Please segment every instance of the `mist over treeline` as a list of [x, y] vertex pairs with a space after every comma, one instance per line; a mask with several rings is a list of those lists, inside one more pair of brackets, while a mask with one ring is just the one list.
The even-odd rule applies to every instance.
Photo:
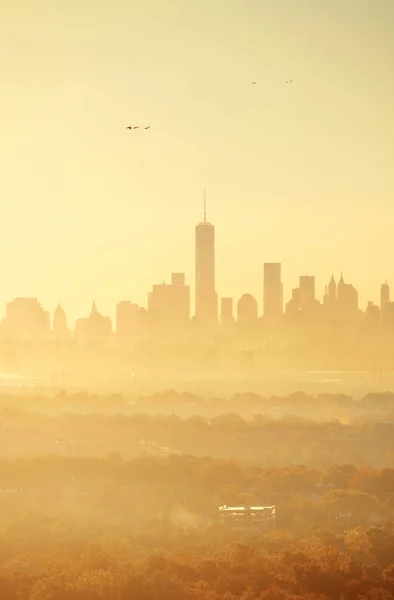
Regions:
[[217, 398], [207, 399], [170, 391], [144, 398], [130, 399], [115, 395], [59, 394], [54, 397], [0, 395], [1, 449], [3, 458], [8, 459], [47, 455], [104, 457], [112, 453], [127, 459], [143, 455], [160, 456], [189, 454], [202, 457], [233, 458], [269, 466], [282, 466], [298, 462], [321, 470], [335, 463], [382, 468], [392, 467], [394, 456], [394, 396], [390, 394], [371, 394], [358, 401], [344, 395], [312, 397], [300, 393], [284, 398], [265, 398], [249, 394], [238, 395], [229, 399]]
[[368, 393], [358, 399], [343, 393], [322, 393], [315, 395], [298, 391], [289, 395], [273, 395], [265, 396], [252, 392], [236, 393], [229, 396], [211, 395], [201, 395], [194, 393], [169, 389], [162, 392], [140, 395], [128, 393], [90, 393], [86, 391], [74, 391], [61, 390], [55, 394], [47, 393], [35, 393], [34, 389], [20, 393], [14, 392], [0, 394], [0, 410], [6, 408], [18, 408], [52, 414], [58, 414], [66, 412], [90, 412], [108, 414], [119, 414], [132, 415], [144, 413], [165, 413], [176, 414], [182, 417], [199, 415], [207, 418], [233, 412], [244, 418], [249, 418], [259, 413], [276, 418], [286, 415], [297, 415], [318, 420], [331, 419], [345, 420], [350, 416], [362, 417], [364, 415], [377, 418], [394, 416], [394, 393], [389, 391]]
[[[125, 600], [132, 597], [148, 600], [218, 600], [286, 600], [367, 599], [392, 600], [394, 581], [394, 440], [393, 431], [394, 397], [391, 393], [368, 395], [359, 400], [343, 395], [309, 396], [300, 392], [287, 397], [264, 397], [247, 393], [225, 398], [210, 398], [171, 391], [144, 397], [63, 392], [54, 396], [33, 394], [0, 395], [0, 597], [9, 600]], [[269, 532], [263, 527], [238, 529], [221, 520], [219, 506], [275, 506], [274, 528]]]
[[[286, 397], [239, 394], [226, 398], [168, 391], [139, 397], [128, 395], [62, 391], [54, 396], [30, 392], [0, 395], [0, 596], [8, 600], [74, 600], [164, 599], [289, 600], [362, 599], [392, 600], [394, 580], [394, 394], [370, 394], [360, 399], [340, 394], [312, 396], [299, 392]], [[221, 521], [219, 506], [275, 506], [274, 531], [255, 528], [239, 530]]]

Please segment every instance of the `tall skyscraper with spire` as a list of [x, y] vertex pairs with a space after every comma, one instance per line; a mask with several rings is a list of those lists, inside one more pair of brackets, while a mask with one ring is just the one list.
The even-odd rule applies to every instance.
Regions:
[[215, 230], [213, 225], [207, 221], [206, 214], [206, 195], [204, 189], [204, 216], [203, 221], [198, 224], [195, 231], [195, 311], [197, 324], [202, 329], [208, 331], [216, 326], [218, 321], [218, 305], [217, 294], [215, 288]]

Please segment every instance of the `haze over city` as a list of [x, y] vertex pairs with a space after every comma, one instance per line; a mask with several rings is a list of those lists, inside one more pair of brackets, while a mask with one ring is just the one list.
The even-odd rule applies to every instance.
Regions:
[[[194, 276], [193, 227], [202, 217], [202, 188], [207, 187], [208, 215], [217, 228], [217, 288], [220, 295], [238, 297], [247, 290], [261, 302], [262, 262], [283, 262], [284, 296], [288, 299], [300, 273], [316, 273], [319, 297], [331, 272], [344, 272], [359, 290], [361, 304], [378, 299], [379, 285], [392, 275], [391, 232], [394, 86], [390, 71], [394, 50], [392, 28], [394, 7], [391, 1], [310, 2], [306, 1], [199, 3], [192, 5], [175, 0], [167, 5], [161, 2], [87, 2], [56, 5], [44, 1], [7, 3], [0, 26], [2, 52], [0, 57], [3, 82], [0, 149], [3, 208], [1, 234], [3, 302], [15, 296], [36, 296], [52, 311], [60, 300], [73, 320], [88, 311], [94, 298], [105, 313], [114, 317], [114, 306], [121, 297], [143, 304], [152, 282], [160, 282], [170, 270], [185, 272], [189, 281]], [[149, 131], [130, 132], [125, 129], [128, 124], [152, 125]]]
[[3, 211], [0, 226], [1, 275], [0, 316], [0, 599], [16, 600], [394, 600], [394, 254], [393, 250], [394, 78], [394, 0], [112, 0], [94, 0], [14, 0], [0, 11], [0, 191]]

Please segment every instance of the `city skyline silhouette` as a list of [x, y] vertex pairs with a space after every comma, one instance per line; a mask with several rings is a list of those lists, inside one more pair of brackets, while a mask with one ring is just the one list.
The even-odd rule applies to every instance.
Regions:
[[[163, 278], [162, 283], [152, 282], [151, 291], [147, 290], [145, 303], [138, 305], [131, 296], [126, 299], [118, 299], [117, 305], [123, 303], [141, 307], [149, 312], [160, 312], [163, 308], [168, 316], [171, 312], [180, 310], [187, 320], [195, 320], [199, 326], [211, 333], [217, 325], [230, 318], [237, 322], [237, 304], [247, 298], [255, 304], [255, 309], [256, 319], [278, 320], [286, 314], [301, 310], [312, 303], [323, 308], [326, 302], [336, 299], [340, 286], [347, 287], [354, 297], [351, 303], [359, 313], [367, 313], [371, 305], [382, 310], [387, 305], [391, 306], [390, 287], [386, 279], [379, 288], [379, 302], [376, 304], [370, 299], [365, 307], [361, 305], [359, 299], [359, 291], [350, 283], [344, 279], [344, 273], [340, 272], [340, 277], [335, 277], [333, 271], [330, 278], [326, 280], [324, 295], [320, 299], [316, 289], [316, 274], [300, 273], [297, 282], [284, 293], [284, 283], [282, 278], [283, 266], [281, 262], [264, 262], [260, 282], [261, 293], [256, 298], [245, 289], [239, 297], [222, 295], [217, 291], [216, 280], [216, 259], [215, 226], [207, 218], [206, 194], [204, 189], [203, 218], [195, 227], [195, 235], [194, 246], [195, 262], [194, 281], [184, 273], [172, 271], [170, 284]], [[61, 309], [61, 328], [65, 328], [64, 304], [61, 300], [53, 312], [54, 316]], [[37, 304], [37, 297], [25, 298], [18, 296], [6, 304], [11, 307], [14, 303], [30, 301]], [[186, 296], [182, 291], [180, 296], [171, 296], [171, 290], [187, 290]], [[100, 314], [96, 305], [96, 299], [92, 299], [92, 314]], [[80, 314], [76, 321], [82, 319]], [[163, 296], [159, 289], [166, 293]], [[172, 305], [175, 301], [175, 310]]]
[[[173, 277], [179, 274], [182, 278], [182, 284], [192, 288], [193, 293], [188, 300], [190, 318], [197, 318], [201, 311], [200, 320], [213, 324], [220, 321], [221, 309], [221, 299], [231, 299], [233, 310], [242, 296], [246, 294], [251, 295], [257, 303], [258, 317], [278, 316], [285, 313], [287, 304], [291, 300], [294, 289], [304, 280], [313, 280], [313, 298], [322, 303], [329, 286], [327, 278], [324, 284], [324, 276], [319, 277], [315, 274], [301, 271], [293, 285], [289, 282], [283, 281], [282, 277], [284, 264], [277, 262], [264, 262], [262, 271], [259, 278], [260, 293], [255, 296], [248, 290], [242, 290], [239, 296], [220, 294], [215, 283], [217, 270], [216, 262], [215, 225], [210, 222], [207, 217], [206, 191], [204, 190], [203, 214], [202, 219], [195, 227], [195, 239], [194, 244], [195, 266], [194, 274], [180, 273], [171, 268], [167, 269], [167, 274], [171, 272]], [[377, 304], [381, 304], [381, 290], [385, 285], [389, 291], [389, 285], [386, 278], [373, 295]], [[333, 268], [330, 281], [337, 283], [344, 280], [344, 274], [342, 270], [338, 276]], [[264, 287], [272, 281], [274, 290], [273, 297], [265, 296]], [[364, 312], [370, 303], [376, 303], [370, 298], [364, 306], [359, 300], [359, 290], [357, 289], [358, 298], [357, 303], [359, 309]], [[145, 295], [145, 301], [141, 302], [141, 307], [149, 307], [149, 297], [150, 293], [148, 288]], [[64, 308], [65, 304], [60, 297], [55, 306]], [[135, 302], [132, 292], [127, 298], [127, 302]], [[89, 304], [95, 306], [97, 298], [92, 296]], [[108, 312], [112, 320], [115, 313], [115, 308]], [[319, 296], [319, 289], [323, 286], [324, 292]], [[152, 282], [153, 287], [157, 286], [159, 282]], [[256, 288], [256, 281], [249, 287]], [[32, 295], [24, 298], [39, 298]], [[126, 300], [118, 298], [117, 303]], [[79, 319], [82, 315], [77, 315], [75, 320]], [[165, 283], [166, 277], [160, 279]], [[24, 296], [13, 296], [18, 299]]]
[[[227, 3], [226, 8], [203, 1], [193, 8], [179, 2], [170, 10], [158, 1], [141, 4], [116, 0], [113, 9], [104, 3], [67, 4], [57, 11], [46, 0], [34, 1], [29, 6], [7, 5], [0, 32], [6, 50], [2, 54], [3, 87], [0, 150], [2, 197], [5, 203], [0, 236], [0, 249], [3, 256], [1, 302], [15, 296], [37, 296], [50, 308], [61, 299], [73, 320], [88, 310], [94, 297], [107, 315], [119, 299], [131, 296], [142, 305], [152, 281], [159, 281], [172, 269], [193, 276], [193, 230], [200, 217], [201, 189], [207, 187], [210, 219], [217, 225], [217, 286], [223, 296], [239, 297], [245, 289], [258, 298], [263, 262], [277, 260], [283, 264], [285, 282], [295, 282], [300, 271], [317, 274], [346, 273], [360, 291], [362, 306], [370, 299], [377, 302], [379, 285], [391, 274], [391, 219], [381, 217], [391, 213], [394, 193], [392, 174], [394, 81], [387, 74], [394, 55], [392, 29], [394, 7], [391, 2], [361, 3], [355, 0], [339, 3], [300, 1]], [[147, 135], [135, 136], [124, 128], [129, 124], [153, 124]], [[325, 276], [318, 288], [319, 295], [323, 294]]]
[[[317, 278], [315, 274], [300, 271], [297, 281], [292, 285], [287, 284], [282, 281], [283, 264], [279, 262], [264, 262], [262, 273], [260, 273], [260, 294], [255, 297], [247, 290], [243, 290], [239, 296], [225, 296], [217, 291], [215, 280], [216, 264], [215, 225], [208, 220], [207, 213], [206, 194], [204, 189], [203, 219], [195, 226], [195, 241], [194, 245], [195, 263], [194, 279], [190, 274], [177, 272], [170, 268], [166, 273], [172, 273], [172, 284], [165, 283], [166, 277], [162, 278], [163, 285], [178, 285], [191, 287], [193, 294], [188, 297], [189, 317], [205, 322], [211, 327], [216, 323], [220, 322], [222, 300], [231, 299], [233, 310], [240, 299], [246, 294], [251, 296], [256, 301], [258, 317], [277, 318], [285, 313], [287, 305], [291, 301], [294, 290], [298, 286], [302, 288], [302, 280], [307, 285], [310, 280], [313, 290], [308, 291], [310, 297], [322, 303], [325, 295], [329, 294], [330, 284], [336, 284], [345, 279], [342, 271], [335, 277], [333, 269], [330, 280], [326, 277], [324, 288], [324, 293], [320, 299], [316, 286]], [[388, 283], [385, 279], [374, 295], [379, 299], [378, 305], [382, 306], [382, 289], [387, 288], [387, 297], [386, 302], [390, 303], [390, 288]], [[371, 300], [364, 306], [360, 303], [357, 289], [357, 306], [361, 311], [365, 311], [370, 303], [375, 303]], [[149, 309], [149, 299], [151, 292], [146, 290], [146, 300], [140, 305]], [[118, 298], [117, 302], [136, 302], [131, 293], [127, 299]], [[65, 309], [64, 303], [60, 297], [56, 306]], [[92, 297], [90, 304], [95, 308], [97, 299]], [[40, 300], [37, 296], [28, 296], [27, 298]], [[153, 288], [158, 286], [158, 282], [152, 282]], [[269, 288], [268, 294], [264, 293], [264, 288]], [[20, 296], [14, 296], [14, 299], [24, 298]], [[174, 283], [177, 277], [180, 283]], [[114, 307], [110, 314], [115, 312]], [[82, 317], [78, 315], [76, 320]]]

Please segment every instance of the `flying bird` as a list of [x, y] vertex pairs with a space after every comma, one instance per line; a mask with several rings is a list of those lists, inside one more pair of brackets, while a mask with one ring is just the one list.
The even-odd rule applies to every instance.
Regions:
[[254, 81], [253, 80], [252, 85], [256, 85], [256, 81]]
[[[134, 130], [140, 128], [140, 126], [130, 126], [130, 125], [125, 128], [129, 130]], [[151, 126], [150, 125], [142, 128], [146, 130], [149, 129]]]

